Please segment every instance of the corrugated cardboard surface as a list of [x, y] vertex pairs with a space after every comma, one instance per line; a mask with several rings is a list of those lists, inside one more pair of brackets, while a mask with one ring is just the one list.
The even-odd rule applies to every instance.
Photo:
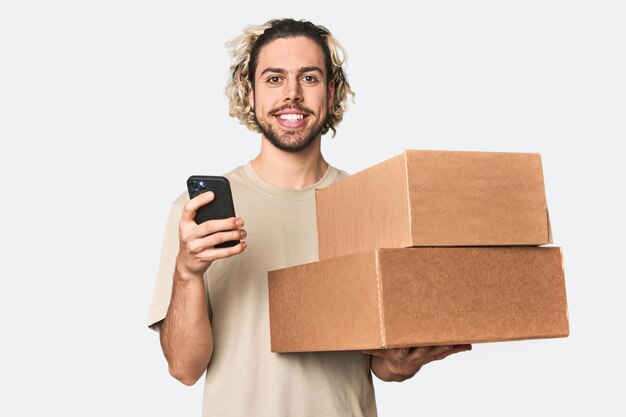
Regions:
[[550, 243], [546, 203], [540, 155], [535, 153], [442, 152], [428, 152], [406, 151], [411, 213], [412, 246], [483, 246], [506, 245], [537, 245]]
[[367, 349], [430, 345], [475, 343], [540, 338], [563, 337], [569, 334], [564, 278], [560, 248], [502, 247], [498, 248], [433, 248], [381, 249], [270, 272], [269, 285], [272, 352], [284, 352]]
[[316, 197], [320, 260], [380, 248], [399, 248], [415, 246], [488, 246], [541, 245], [551, 242], [540, 155], [532, 153], [459, 152], [454, 151], [406, 151], [405, 153], [369, 168], [317, 192]]
[[405, 155], [403, 154], [370, 168], [354, 176], [346, 178], [325, 189], [316, 192], [319, 249], [320, 259], [325, 259], [336, 256], [359, 252], [375, 248], [370, 246], [375, 242], [378, 247], [412, 247], [411, 232], [408, 221], [410, 217]]
[[[285, 269], [269, 272], [269, 296], [271, 337], [272, 351], [306, 350], [317, 351], [328, 349], [330, 345], [341, 346], [345, 351], [369, 345], [379, 338], [380, 331], [379, 310], [379, 289], [377, 283], [376, 252], [371, 251], [352, 256], [348, 259], [338, 258], [328, 260], [323, 263], [311, 263]], [[304, 349], [297, 349], [298, 344]]]

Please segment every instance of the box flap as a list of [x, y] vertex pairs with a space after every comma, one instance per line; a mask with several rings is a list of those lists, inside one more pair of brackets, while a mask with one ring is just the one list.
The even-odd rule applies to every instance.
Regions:
[[546, 212], [546, 216], [548, 235], [548, 243], [553, 243], [553, 240], [551, 226], [549, 211], [548, 209]]
[[[358, 253], [378, 247], [399, 247], [411, 246], [411, 237], [409, 219], [408, 189], [406, 175], [406, 154], [401, 154], [322, 189], [316, 191], [317, 222], [320, 259], [326, 259], [338, 253], [343, 254]], [[341, 229], [341, 233], [335, 232]]]

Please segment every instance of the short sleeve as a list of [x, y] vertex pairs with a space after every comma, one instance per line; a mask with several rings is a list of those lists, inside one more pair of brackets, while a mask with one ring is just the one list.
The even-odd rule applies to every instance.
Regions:
[[173, 283], [173, 276], [175, 268], [175, 263], [179, 248], [178, 226], [184, 205], [189, 198], [186, 193], [182, 193], [174, 202], [171, 207], [165, 229], [162, 245], [161, 255], [154, 289], [148, 315], [148, 326], [155, 331], [160, 331], [161, 322], [166, 316], [170, 301]]

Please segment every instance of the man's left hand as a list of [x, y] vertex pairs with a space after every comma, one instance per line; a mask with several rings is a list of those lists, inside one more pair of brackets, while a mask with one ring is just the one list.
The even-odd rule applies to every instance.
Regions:
[[375, 375], [382, 380], [387, 381], [403, 381], [410, 378], [416, 374], [422, 366], [430, 362], [443, 359], [452, 354], [473, 349], [471, 345], [467, 344], [465, 345], [437, 346], [370, 350], [361, 351], [365, 354], [372, 355], [371, 362], [371, 368]]

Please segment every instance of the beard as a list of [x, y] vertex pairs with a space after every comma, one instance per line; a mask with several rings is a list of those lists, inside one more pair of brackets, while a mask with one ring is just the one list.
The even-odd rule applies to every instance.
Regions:
[[[292, 153], [297, 153], [305, 150], [319, 137], [325, 125], [325, 122], [320, 122], [311, 129], [308, 134], [305, 132], [301, 132], [294, 130], [288, 130], [280, 134], [267, 122], [258, 118], [256, 113], [256, 109], [254, 109], [256, 123], [263, 136], [268, 139], [273, 146], [282, 151]], [[285, 108], [280, 108], [269, 113], [271, 118], [277, 112]], [[300, 108], [298, 110], [304, 110]]]

